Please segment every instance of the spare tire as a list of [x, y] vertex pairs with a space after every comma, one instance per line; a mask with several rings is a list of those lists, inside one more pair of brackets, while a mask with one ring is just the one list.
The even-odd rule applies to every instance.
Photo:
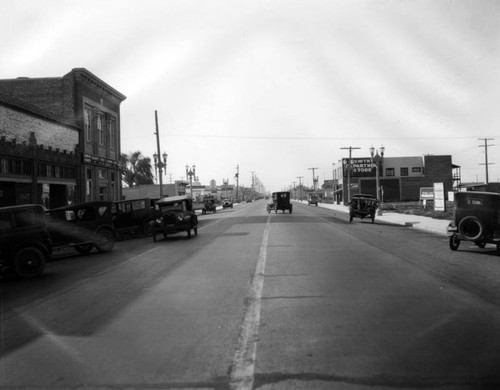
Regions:
[[474, 216], [469, 216], [464, 218], [459, 222], [458, 226], [458, 230], [461, 235], [465, 237], [469, 240], [474, 241], [479, 240], [483, 235], [485, 229], [483, 224], [480, 219]]

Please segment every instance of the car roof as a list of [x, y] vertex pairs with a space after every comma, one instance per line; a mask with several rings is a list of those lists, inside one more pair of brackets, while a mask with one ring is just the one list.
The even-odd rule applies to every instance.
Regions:
[[354, 198], [364, 197], [367, 198], [376, 198], [373, 195], [369, 194], [355, 194], [351, 196]]
[[44, 209], [44, 207], [42, 205], [38, 204], [22, 204], [24, 205], [20, 205], [8, 206], [0, 207], [0, 212], [5, 211], [14, 211], [27, 209], [36, 208]]
[[177, 196], [167, 197], [161, 199], [157, 201], [157, 204], [174, 202], [178, 201], [187, 200], [191, 200], [193, 199], [189, 196], [185, 195], [181, 196]]

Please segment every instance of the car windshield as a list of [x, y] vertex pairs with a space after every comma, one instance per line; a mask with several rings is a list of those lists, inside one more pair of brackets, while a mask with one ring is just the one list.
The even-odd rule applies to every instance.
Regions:
[[174, 211], [185, 211], [186, 209], [185, 203], [181, 201], [177, 202], [162, 204], [160, 206], [162, 213]]

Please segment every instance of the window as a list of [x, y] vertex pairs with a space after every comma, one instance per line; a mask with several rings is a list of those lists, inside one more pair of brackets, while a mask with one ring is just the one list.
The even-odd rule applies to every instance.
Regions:
[[86, 196], [88, 201], [92, 200], [91, 199], [92, 193], [92, 171], [91, 169], [87, 169], [86, 180]]
[[98, 141], [100, 145], [104, 145], [104, 137], [103, 124], [103, 120], [102, 115], [98, 114], [96, 120], [96, 124], [98, 135]]
[[421, 167], [412, 167], [412, 173], [421, 173], [422, 169], [421, 171]]
[[407, 167], [401, 167], [400, 170], [400, 176], [408, 176], [408, 174], [409, 172]]
[[84, 129], [87, 142], [90, 142], [91, 140], [91, 114], [89, 109], [85, 107], [84, 112]]
[[395, 169], [393, 168], [386, 168], [386, 176], [395, 176]]
[[109, 132], [110, 148], [113, 149], [115, 149], [116, 141], [116, 123], [114, 119], [115, 118], [108, 120]]

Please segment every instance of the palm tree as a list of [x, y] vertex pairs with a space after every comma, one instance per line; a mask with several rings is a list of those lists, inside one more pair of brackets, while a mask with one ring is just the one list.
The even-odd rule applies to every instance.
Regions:
[[143, 184], [154, 184], [151, 161], [150, 157], [144, 157], [140, 151], [137, 151], [129, 155], [125, 154], [121, 154], [121, 163], [123, 168], [122, 173], [122, 181], [130, 187], [134, 187]]

